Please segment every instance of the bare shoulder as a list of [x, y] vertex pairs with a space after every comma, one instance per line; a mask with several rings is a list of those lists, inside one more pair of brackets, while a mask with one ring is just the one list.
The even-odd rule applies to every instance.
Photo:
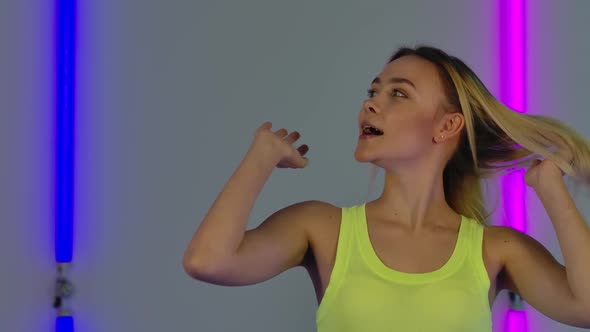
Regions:
[[484, 245], [495, 258], [499, 263], [504, 263], [506, 252], [512, 242], [519, 240], [519, 232], [514, 229], [510, 227], [504, 226], [486, 225], [484, 228]]
[[536, 241], [530, 237], [530, 236], [515, 229], [510, 227], [504, 226], [485, 226], [485, 240], [489, 241], [489, 242], [498, 253], [504, 255], [508, 254], [510, 250], [517, 246], [525, 244], [531, 241]]
[[486, 226], [484, 234], [484, 250], [490, 262], [490, 265], [494, 265], [498, 274], [499, 290], [512, 286], [510, 280], [506, 279], [505, 270], [507, 264], [511, 257], [520, 253], [524, 248], [531, 247], [539, 247], [538, 242], [530, 236], [513, 228], [505, 226]]
[[338, 227], [341, 216], [341, 208], [330, 203], [317, 200], [309, 200], [311, 201], [306, 201], [296, 204], [297, 208], [297, 212], [303, 218], [300, 218], [305, 228], [308, 235], [308, 238], [312, 244], [320, 234], [326, 234], [327, 228], [334, 228], [334, 226]]
[[329, 262], [329, 259], [333, 253], [338, 237], [341, 215], [341, 208], [330, 203], [318, 200], [310, 200], [294, 204], [289, 209], [293, 215], [291, 219], [296, 219], [305, 231], [308, 241], [308, 251], [300, 265], [307, 268], [316, 267], [318, 263], [324, 265]]
[[307, 200], [292, 205], [293, 211], [300, 213], [308, 214], [310, 216], [318, 216], [320, 217], [325, 216], [327, 217], [339, 212], [340, 208], [330, 203], [318, 200]]
[[519, 259], [526, 257], [533, 259], [541, 259], [541, 258], [553, 260], [552, 254], [538, 240], [527, 234], [519, 231], [510, 227], [502, 226], [494, 226], [490, 228], [490, 238], [494, 244], [494, 248], [501, 257], [504, 263], [508, 263], [510, 260]]
[[308, 241], [308, 250], [300, 265], [304, 267], [309, 274], [315, 290], [318, 302], [319, 303], [327, 286], [334, 263], [339, 235], [342, 212], [342, 208], [322, 201], [308, 201], [301, 203], [301, 210], [306, 216], [300, 220], [304, 220]]
[[268, 219], [276, 222], [295, 223], [298, 228], [304, 230], [310, 244], [315, 243], [318, 235], [326, 232], [326, 227], [332, 227], [339, 222], [341, 215], [341, 208], [326, 202], [318, 200], [308, 200], [295, 203], [277, 211]]
[[308, 200], [295, 203], [273, 213], [278, 217], [287, 217], [285, 219], [292, 220], [302, 224], [306, 230], [311, 231], [308, 227], [313, 227], [319, 223], [328, 220], [339, 218], [340, 212], [340, 208], [332, 204], [318, 200]]

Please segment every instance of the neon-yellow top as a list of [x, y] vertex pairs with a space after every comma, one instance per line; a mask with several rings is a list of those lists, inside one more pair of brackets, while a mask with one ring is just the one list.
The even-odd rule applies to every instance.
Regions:
[[454, 332], [492, 332], [491, 312], [488, 300], [488, 292], [490, 283], [482, 257], [483, 226], [473, 219], [462, 216], [458, 237], [452, 256], [442, 267], [434, 271], [425, 273], [406, 273], [394, 270], [385, 265], [376, 254], [369, 238], [365, 210], [365, 204], [343, 208], [335, 261], [329, 283], [316, 314], [317, 332], [357, 332], [361, 331], [376, 332], [394, 331], [407, 332], [419, 331]]

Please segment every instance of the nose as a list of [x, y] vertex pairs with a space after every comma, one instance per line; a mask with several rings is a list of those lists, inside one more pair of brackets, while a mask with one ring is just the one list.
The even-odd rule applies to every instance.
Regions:
[[366, 99], [363, 104], [362, 110], [364, 111], [362, 112], [377, 113], [378, 108], [375, 104], [371, 99]]

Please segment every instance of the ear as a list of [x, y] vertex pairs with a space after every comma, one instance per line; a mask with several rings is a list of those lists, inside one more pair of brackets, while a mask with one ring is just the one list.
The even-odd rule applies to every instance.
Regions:
[[440, 118], [439, 123], [435, 132], [434, 139], [437, 142], [441, 142], [449, 139], [456, 136], [459, 136], [461, 132], [465, 125], [465, 120], [463, 114], [459, 112], [447, 112]]

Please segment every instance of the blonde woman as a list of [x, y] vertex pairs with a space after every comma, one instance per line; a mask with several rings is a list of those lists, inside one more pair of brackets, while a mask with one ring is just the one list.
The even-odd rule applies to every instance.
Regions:
[[[302, 266], [309, 272], [319, 303], [316, 319], [318, 332], [373, 331], [492, 331], [490, 307], [501, 289], [511, 290], [548, 317], [568, 325], [590, 328], [590, 230], [568, 192], [563, 180], [564, 173], [584, 184], [590, 184], [590, 143], [557, 119], [514, 112], [496, 100], [464, 62], [434, 47], [422, 46], [416, 48], [401, 47], [373, 80], [358, 117], [359, 138], [355, 153], [356, 161], [371, 163], [385, 171], [384, 189], [379, 198], [356, 206], [339, 207], [320, 201], [305, 201], [280, 209], [254, 229], [246, 230], [247, 221], [255, 200], [274, 168], [302, 168], [306, 166], [308, 145], [292, 146], [301, 134], [283, 129], [273, 131], [269, 122], [258, 127], [251, 147], [205, 216], [187, 247], [183, 259], [184, 270], [193, 278], [218, 285], [249, 285], [265, 281], [293, 267]], [[538, 195], [554, 226], [565, 261], [564, 267], [536, 240], [511, 228], [488, 225], [489, 214], [484, 204], [479, 181], [517, 167], [527, 167], [526, 182]]]

